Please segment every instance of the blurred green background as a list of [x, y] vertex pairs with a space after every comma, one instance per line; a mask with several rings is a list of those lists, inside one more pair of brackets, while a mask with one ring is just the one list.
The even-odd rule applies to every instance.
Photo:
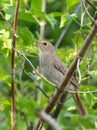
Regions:
[[[40, 29], [41, 29], [40, 22], [45, 21], [46, 23], [44, 31], [44, 38], [52, 42], [52, 43], [56, 48], [56, 52], [59, 57], [63, 60], [68, 67], [73, 60], [76, 54], [82, 45], [87, 35], [92, 27], [92, 23], [89, 17], [84, 10], [80, 1], [81, 0], [46, 0], [46, 11], [42, 12], [41, 9], [43, 5], [43, 0], [21, 0], [20, 3], [17, 28], [16, 49], [22, 52], [31, 62], [37, 69], [39, 68], [38, 55], [38, 49], [34, 41], [41, 38], [41, 34]], [[81, 117], [78, 111], [72, 98], [68, 98], [68, 99], [64, 105], [58, 118], [58, 122], [62, 130], [93, 130], [97, 129], [97, 92], [93, 93], [84, 93], [90, 91], [97, 91], [97, 40], [95, 37], [80, 65], [80, 69], [82, 77], [82, 81], [80, 86], [79, 91], [84, 92], [79, 94], [89, 113], [85, 118]], [[38, 88], [38, 87], [42, 88], [45, 93], [49, 96], [54, 92], [55, 88], [44, 81], [40, 77], [36, 75], [29, 63], [20, 55], [16, 53], [15, 58], [15, 87], [16, 109], [16, 130], [28, 130], [32, 126], [37, 123], [38, 118], [34, 113], [36, 108], [40, 108], [43, 109], [46, 105], [48, 100], [42, 93]], [[10, 114], [11, 108], [11, 54], [12, 32], [6, 23], [4, 19], [0, 16], [0, 130], [6, 130], [4, 129], [10, 130], [11, 128]], [[0, 11], [8, 21], [12, 27], [13, 23], [14, 12], [16, 4], [16, 1], [6, 0], [0, 0]], [[86, 7], [93, 18], [95, 14], [95, 10], [85, 2]], [[97, 5], [97, 0], [90, 0], [96, 7]], [[75, 75], [78, 82], [78, 73], [76, 70]], [[62, 40], [58, 43], [59, 38], [63, 35]], [[45, 130], [45, 128], [42, 129]]]

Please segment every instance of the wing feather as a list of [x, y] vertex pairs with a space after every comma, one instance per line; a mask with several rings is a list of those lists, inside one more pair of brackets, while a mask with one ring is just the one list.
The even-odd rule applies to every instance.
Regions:
[[[55, 56], [53, 57], [56, 57], [52, 59], [54, 59], [53, 64], [54, 62], [54, 67], [62, 73], [63, 73], [64, 76], [65, 74], [68, 69], [62, 60]], [[70, 80], [73, 85], [77, 88], [78, 88], [78, 86], [74, 77], [72, 76], [71, 80]]]

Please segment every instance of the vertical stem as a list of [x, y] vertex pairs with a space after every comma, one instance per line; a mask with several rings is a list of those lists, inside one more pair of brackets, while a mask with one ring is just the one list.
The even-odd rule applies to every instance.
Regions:
[[[40, 24], [40, 39], [44, 39], [45, 26], [46, 22], [44, 21], [43, 20]], [[46, 0], [42, 0], [42, 7], [41, 11], [44, 12], [46, 11]]]
[[15, 78], [15, 70], [14, 66], [15, 62], [15, 52], [14, 48], [16, 47], [16, 36], [14, 34], [16, 34], [17, 20], [18, 11], [19, 7], [19, 0], [17, 0], [16, 3], [16, 7], [14, 15], [13, 32], [14, 31], [13, 37], [12, 44], [12, 50], [11, 65], [11, 72], [12, 70], [11, 79], [11, 130], [15, 130], [15, 84], [14, 86]]

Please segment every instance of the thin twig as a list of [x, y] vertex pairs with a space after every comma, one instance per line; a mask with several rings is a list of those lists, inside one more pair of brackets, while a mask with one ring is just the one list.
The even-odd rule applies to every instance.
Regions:
[[21, 110], [17, 110], [18, 113], [19, 111], [20, 116], [24, 118], [25, 124], [26, 124], [27, 130], [29, 130], [28, 127], [29, 128], [28, 124], [27, 117], [25, 113], [26, 112], [24, 112]]
[[27, 57], [22, 53], [18, 50], [13, 47], [14, 50], [20, 55], [25, 58], [25, 59], [31, 66], [37, 75], [41, 77], [43, 80], [47, 82], [51, 85], [56, 86], [54, 84], [49, 81], [40, 73], [39, 72], [33, 65]]
[[38, 86], [37, 87], [43, 94], [47, 99], [49, 99], [49, 95], [48, 97], [45, 92]]
[[65, 26], [62, 32], [55, 45], [55, 49], [57, 49], [61, 42], [67, 31], [71, 24], [71, 22], [66, 26]]
[[10, 24], [1, 12], [0, 13], [0, 14], [8, 26], [9, 28], [12, 32], [15, 37], [19, 37], [16, 35], [16, 33]]
[[[48, 100], [49, 98], [46, 94], [38, 85], [39, 84], [35, 84], [38, 86], [36, 86], [43, 94]], [[32, 78], [25, 70], [24, 73], [32, 79]]]
[[11, 75], [11, 129], [14, 130], [15, 130], [15, 85], [14, 87], [15, 83], [14, 85], [15, 81], [15, 67], [14, 69], [15, 63], [15, 52], [13, 48], [14, 47], [15, 49], [16, 45], [16, 36], [14, 34], [16, 34], [17, 21], [17, 17], [19, 8], [19, 0], [16, 1], [16, 6], [14, 16], [13, 31], [14, 29], [13, 33], [14, 31], [12, 43], [12, 50], [11, 65], [11, 72], [12, 70]]
[[96, 6], [90, 1], [89, 0], [85, 0], [93, 9], [97, 10]]
[[80, 85], [82, 77], [80, 70], [80, 63], [81, 59], [79, 58], [78, 57], [77, 65], [78, 77], [78, 84]]
[[82, 1], [81, 2], [81, 27], [82, 27], [84, 22], [84, 18], [85, 12], [83, 8]]
[[21, 66], [19, 70], [19, 75], [20, 87], [22, 88], [23, 87], [22, 82], [22, 78], [24, 67], [25, 63], [25, 59], [23, 59]]
[[93, 23], [94, 21], [94, 19], [90, 14], [87, 9], [85, 5], [85, 0], [82, 0], [82, 3], [83, 7], [85, 10], [87, 14], [92, 21]]
[[92, 93], [96, 93], [97, 91], [97, 90], [84, 91], [77, 91], [65, 90], [71, 93], [76, 93], [85, 94]]

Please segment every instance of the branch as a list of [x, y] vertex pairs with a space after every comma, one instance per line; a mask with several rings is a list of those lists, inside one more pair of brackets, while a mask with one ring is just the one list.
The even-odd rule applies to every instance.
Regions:
[[82, 0], [82, 4], [84, 9], [89, 17], [92, 21], [93, 23], [94, 21], [94, 19], [93, 18], [88, 11], [85, 5], [85, 1], [83, 0]]
[[15, 70], [14, 66], [15, 62], [15, 52], [13, 48], [14, 47], [15, 49], [16, 45], [16, 38], [14, 34], [16, 34], [17, 21], [17, 17], [19, 8], [19, 0], [17, 0], [16, 3], [16, 7], [14, 15], [13, 31], [14, 32], [13, 36], [12, 45], [12, 50], [11, 65], [11, 72], [12, 70], [11, 77], [11, 129], [14, 130], [15, 130], [15, 88], [14, 84], [15, 80]]
[[36, 113], [40, 118], [48, 123], [53, 129], [54, 130], [61, 130], [59, 127], [59, 126], [55, 120], [56, 119], [54, 119], [49, 115], [43, 111], [42, 112], [39, 108], [38, 110], [37, 108]]
[[84, 0], [95, 10], [97, 10], [96, 6], [91, 2], [88, 0]]
[[[46, 22], [44, 21], [43, 21], [39, 23], [40, 27], [40, 39], [44, 39], [45, 26]], [[44, 12], [46, 11], [46, 0], [42, 0], [42, 10], [41, 8], [42, 12]]]
[[[56, 90], [50, 99], [49, 102], [45, 108], [45, 112], [48, 113], [52, 112], [51, 111], [54, 107], [59, 99], [63, 93], [65, 91], [66, 91], [68, 86], [67, 85], [71, 78], [75, 70], [76, 70], [78, 58], [80, 57], [82, 59], [84, 56], [90, 44], [95, 36], [97, 32], [97, 20], [95, 20], [94, 23], [93, 28], [92, 26], [91, 30], [85, 40], [81, 48], [77, 54], [77, 55], [69, 68], [66, 73], [62, 82], [59, 86], [57, 92]], [[41, 117], [38, 122], [34, 128], [33, 130], [41, 130], [43, 124], [43, 120], [42, 122]], [[40, 125], [41, 123], [41, 127]]]
[[62, 108], [64, 103], [66, 100], [68, 92], [66, 92], [68, 91], [64, 92], [59, 101], [57, 104], [57, 105], [52, 117], [56, 119], [57, 119], [58, 116]]
[[[57, 104], [52, 116], [54, 119], [57, 119], [60, 113], [65, 101], [66, 101], [66, 99], [68, 94], [67, 90], [61, 97], [59, 102]], [[46, 130], [52, 130], [51, 126], [49, 124]]]

